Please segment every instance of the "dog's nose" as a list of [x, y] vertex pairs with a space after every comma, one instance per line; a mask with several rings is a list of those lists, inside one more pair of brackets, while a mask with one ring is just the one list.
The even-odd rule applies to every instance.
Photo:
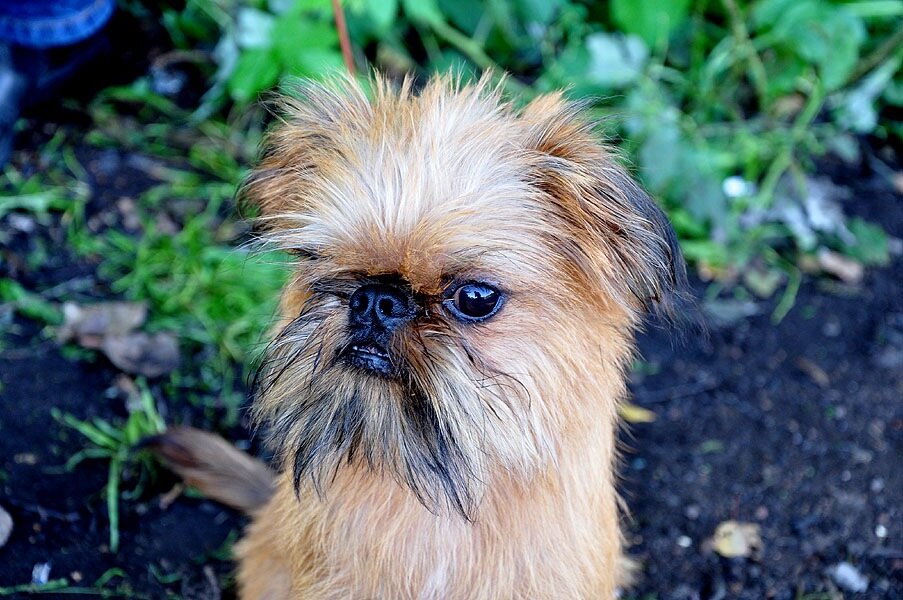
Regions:
[[355, 291], [349, 300], [350, 320], [351, 325], [360, 329], [375, 329], [391, 331], [413, 318], [415, 313], [412, 299], [402, 290], [390, 285], [378, 283], [364, 285]]

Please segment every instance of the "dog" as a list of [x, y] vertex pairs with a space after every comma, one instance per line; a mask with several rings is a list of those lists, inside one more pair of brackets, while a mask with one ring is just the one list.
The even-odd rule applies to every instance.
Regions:
[[241, 599], [608, 599], [623, 582], [619, 498], [616, 488], [618, 408], [626, 393], [625, 373], [634, 354], [634, 335], [648, 312], [678, 316], [686, 285], [685, 266], [673, 232], [664, 214], [623, 168], [582, 107], [558, 94], [543, 95], [517, 109], [488, 76], [470, 85], [453, 76], [435, 76], [417, 92], [409, 79], [397, 87], [376, 75], [367, 84], [344, 78], [327, 84], [304, 83], [280, 102], [279, 119], [265, 140], [260, 161], [239, 192], [242, 201], [255, 207], [260, 239], [295, 256], [293, 274], [282, 295], [278, 322], [255, 381], [253, 418], [268, 430], [276, 471], [210, 434], [187, 428], [172, 429], [152, 442], [158, 453], [189, 482], [213, 498], [248, 512], [253, 520], [235, 549]]

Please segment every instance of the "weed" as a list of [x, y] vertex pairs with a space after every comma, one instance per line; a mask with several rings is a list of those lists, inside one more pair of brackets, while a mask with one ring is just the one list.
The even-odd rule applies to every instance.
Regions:
[[40, 295], [27, 290], [14, 280], [4, 278], [0, 278], [0, 311], [5, 306], [25, 317], [50, 325], [58, 325], [62, 323], [62, 312], [58, 306], [46, 300]]
[[[135, 445], [148, 436], [160, 433], [165, 430], [165, 424], [157, 409], [152, 396], [144, 381], [139, 378], [137, 382], [140, 390], [138, 405], [123, 423], [115, 424], [100, 418], [94, 418], [89, 421], [80, 420], [53, 407], [50, 412], [56, 421], [77, 431], [86, 438], [89, 446], [74, 454], [63, 467], [68, 471], [74, 469], [84, 460], [93, 459], [108, 461], [108, 475], [105, 494], [110, 525], [110, 550], [116, 552], [119, 546], [119, 496], [127, 500], [136, 498], [142, 493], [146, 479], [153, 475], [154, 463], [150, 455], [142, 451], [134, 452]], [[138, 470], [138, 481], [132, 490], [120, 492], [125, 470]]]
[[97, 598], [126, 598], [138, 600], [150, 600], [146, 595], [135, 593], [126, 582], [112, 588], [106, 587], [113, 578], [117, 577], [124, 578], [126, 574], [120, 569], [114, 567], [103, 573], [96, 581], [93, 586], [72, 586], [67, 578], [54, 579], [42, 584], [32, 583], [13, 586], [0, 587], [0, 597], [8, 596], [17, 597], [23, 594], [49, 594], [83, 596], [89, 596]]

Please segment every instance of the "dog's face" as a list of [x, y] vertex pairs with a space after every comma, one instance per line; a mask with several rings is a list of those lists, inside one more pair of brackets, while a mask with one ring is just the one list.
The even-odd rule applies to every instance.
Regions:
[[553, 95], [540, 98], [518, 112], [486, 83], [466, 87], [442, 78], [431, 81], [419, 95], [377, 80], [369, 97], [354, 82], [300, 88], [299, 98], [284, 101], [281, 121], [267, 139], [261, 165], [244, 186], [244, 198], [259, 208], [262, 237], [298, 256], [296, 274], [282, 298], [283, 320], [260, 368], [254, 414], [270, 427], [275, 447], [300, 486], [312, 484], [323, 493], [339, 469], [365, 470], [393, 478], [410, 489], [427, 508], [472, 517], [485, 488], [497, 477], [526, 478], [554, 460], [561, 445], [580, 435], [588, 421], [612, 424], [634, 329], [643, 311], [654, 301], [666, 306], [683, 282], [682, 260], [665, 217], [614, 161], [574, 106]]

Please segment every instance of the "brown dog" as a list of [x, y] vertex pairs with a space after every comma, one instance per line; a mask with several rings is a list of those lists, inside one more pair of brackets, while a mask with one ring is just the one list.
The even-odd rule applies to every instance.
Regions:
[[541, 97], [517, 111], [486, 80], [468, 87], [450, 78], [435, 78], [417, 95], [407, 83], [399, 91], [377, 78], [368, 91], [352, 81], [300, 87], [298, 97], [284, 100], [281, 120], [267, 139], [261, 163], [244, 187], [244, 197], [259, 209], [263, 238], [300, 258], [281, 303], [282, 318], [259, 374], [253, 415], [269, 428], [278, 459], [278, 476], [210, 434], [178, 428], [157, 441], [160, 452], [189, 480], [213, 497], [252, 513], [253, 522], [237, 549], [241, 598], [384, 599], [607, 599], [615, 595], [621, 550], [615, 468], [618, 404], [625, 394], [625, 370], [633, 354], [633, 335], [645, 311], [656, 304], [670, 313], [685, 284], [684, 266], [667, 219], [600, 142], [579, 107], [555, 95]]

